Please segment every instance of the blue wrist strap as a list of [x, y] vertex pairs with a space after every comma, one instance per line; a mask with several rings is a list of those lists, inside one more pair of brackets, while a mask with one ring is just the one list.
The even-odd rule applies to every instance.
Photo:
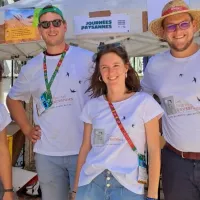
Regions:
[[146, 200], [156, 200], [158, 199], [146, 197]]

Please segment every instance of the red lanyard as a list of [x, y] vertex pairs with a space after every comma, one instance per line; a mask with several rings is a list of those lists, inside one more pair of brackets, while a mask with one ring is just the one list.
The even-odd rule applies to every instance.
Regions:
[[108, 101], [109, 106], [114, 117], [118, 125], [118, 126], [120, 129], [125, 138], [133, 151], [137, 151], [137, 150], [131, 139], [126, 131], [123, 126], [117, 113], [112, 103]]

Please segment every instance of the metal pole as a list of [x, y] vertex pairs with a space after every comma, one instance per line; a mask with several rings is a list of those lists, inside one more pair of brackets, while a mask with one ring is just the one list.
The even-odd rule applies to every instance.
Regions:
[[14, 60], [12, 60], [11, 69], [11, 86], [13, 86], [14, 80]]

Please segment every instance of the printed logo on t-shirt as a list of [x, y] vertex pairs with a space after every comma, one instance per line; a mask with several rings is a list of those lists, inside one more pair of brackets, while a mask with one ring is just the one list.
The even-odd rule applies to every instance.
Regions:
[[124, 141], [124, 139], [122, 137], [118, 136], [112, 136], [110, 137], [109, 138], [109, 139], [107, 143], [107, 145], [119, 145], [123, 143]]
[[72, 106], [74, 99], [73, 97], [69, 97], [65, 95], [63, 95], [61, 96], [53, 97], [53, 103], [52, 108], [64, 107], [68, 106]]
[[173, 96], [169, 96], [162, 99], [164, 106], [165, 111], [168, 116], [171, 117], [187, 116], [194, 115], [200, 115], [200, 102], [198, 100], [194, 99], [195, 100], [191, 103], [185, 100], [181, 99], [178, 98]]

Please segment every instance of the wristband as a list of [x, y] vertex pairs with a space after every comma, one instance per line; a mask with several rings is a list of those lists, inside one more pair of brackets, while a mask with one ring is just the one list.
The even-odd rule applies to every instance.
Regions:
[[146, 200], [156, 200], [158, 199], [154, 198], [146, 197]]
[[71, 192], [76, 194], [76, 191], [73, 191]]
[[5, 189], [2, 191], [7, 192], [14, 192], [13, 188], [9, 188], [11, 189]]

